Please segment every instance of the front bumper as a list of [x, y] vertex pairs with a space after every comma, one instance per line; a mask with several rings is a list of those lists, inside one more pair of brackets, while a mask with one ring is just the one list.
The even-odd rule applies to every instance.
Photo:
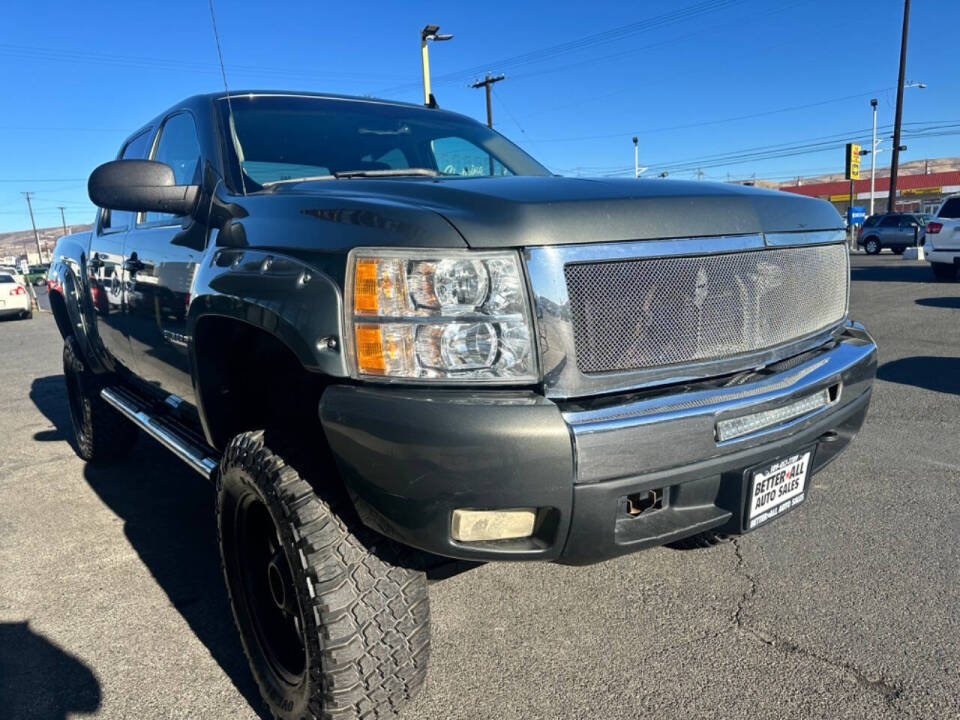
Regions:
[[[864, 422], [876, 368], [876, 347], [862, 326], [850, 323], [830, 343], [736, 383], [713, 387], [697, 386], [558, 404], [532, 392], [443, 390], [330, 386], [321, 398], [320, 415], [330, 446], [363, 522], [400, 542], [440, 555], [469, 560], [539, 559], [571, 564], [586, 564], [712, 529], [734, 533], [743, 532], [749, 469], [813, 447], [811, 476], [842, 452]], [[461, 544], [451, 538], [451, 516], [456, 508], [481, 509], [539, 508], [534, 535], [523, 539]], [[826, 387], [835, 399], [828, 407], [730, 442], [716, 441], [716, 421], [783, 406]], [[661, 506], [636, 516], [628, 513], [627, 498], [653, 490], [662, 492]]]

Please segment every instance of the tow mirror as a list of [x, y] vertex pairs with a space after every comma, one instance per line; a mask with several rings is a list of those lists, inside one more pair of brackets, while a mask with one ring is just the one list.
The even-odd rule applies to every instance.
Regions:
[[159, 212], [185, 215], [191, 212], [196, 204], [199, 193], [199, 185], [177, 185], [173, 169], [165, 163], [147, 160], [124, 159], [105, 163], [95, 169], [88, 180], [88, 195], [95, 205], [106, 209], [136, 212]]

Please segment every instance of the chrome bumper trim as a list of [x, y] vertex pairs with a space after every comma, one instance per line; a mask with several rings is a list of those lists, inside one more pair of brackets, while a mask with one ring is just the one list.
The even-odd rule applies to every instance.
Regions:
[[[577, 456], [577, 483], [587, 483], [633, 475], [708, 459], [757, 445], [786, 435], [848, 405], [869, 389], [876, 371], [876, 346], [865, 332], [856, 326], [848, 326], [849, 333], [832, 348], [789, 370], [756, 381], [734, 386], [692, 392], [674, 393], [597, 409], [564, 411], [563, 417], [571, 429]], [[844, 388], [836, 402], [803, 416], [740, 438], [718, 443], [715, 430], [717, 421], [778, 407], [805, 395], [835, 385]]]

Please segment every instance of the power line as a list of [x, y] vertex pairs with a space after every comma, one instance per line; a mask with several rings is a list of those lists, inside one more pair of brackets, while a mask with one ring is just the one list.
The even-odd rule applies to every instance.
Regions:
[[[689, 6], [585, 36], [569, 41], [519, 54], [496, 61], [462, 69], [434, 77], [435, 82], [456, 81], [466, 79], [485, 72], [487, 68], [494, 66], [507, 70], [525, 65], [552, 59], [558, 56], [617, 41], [645, 31], [688, 20], [699, 15], [712, 12], [745, 2], [747, 0], [705, 0]], [[379, 91], [385, 93], [416, 87], [417, 83], [405, 83]]]

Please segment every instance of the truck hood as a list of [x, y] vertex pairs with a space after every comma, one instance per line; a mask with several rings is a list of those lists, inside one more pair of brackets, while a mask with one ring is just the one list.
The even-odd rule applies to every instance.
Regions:
[[729, 184], [667, 180], [635, 180], [521, 176], [517, 177], [349, 179], [292, 183], [278, 187], [270, 194], [337, 197], [356, 202], [387, 203], [431, 210], [449, 220], [470, 247], [487, 248], [670, 238], [833, 229], [844, 227], [840, 216], [828, 202], [794, 194]]

